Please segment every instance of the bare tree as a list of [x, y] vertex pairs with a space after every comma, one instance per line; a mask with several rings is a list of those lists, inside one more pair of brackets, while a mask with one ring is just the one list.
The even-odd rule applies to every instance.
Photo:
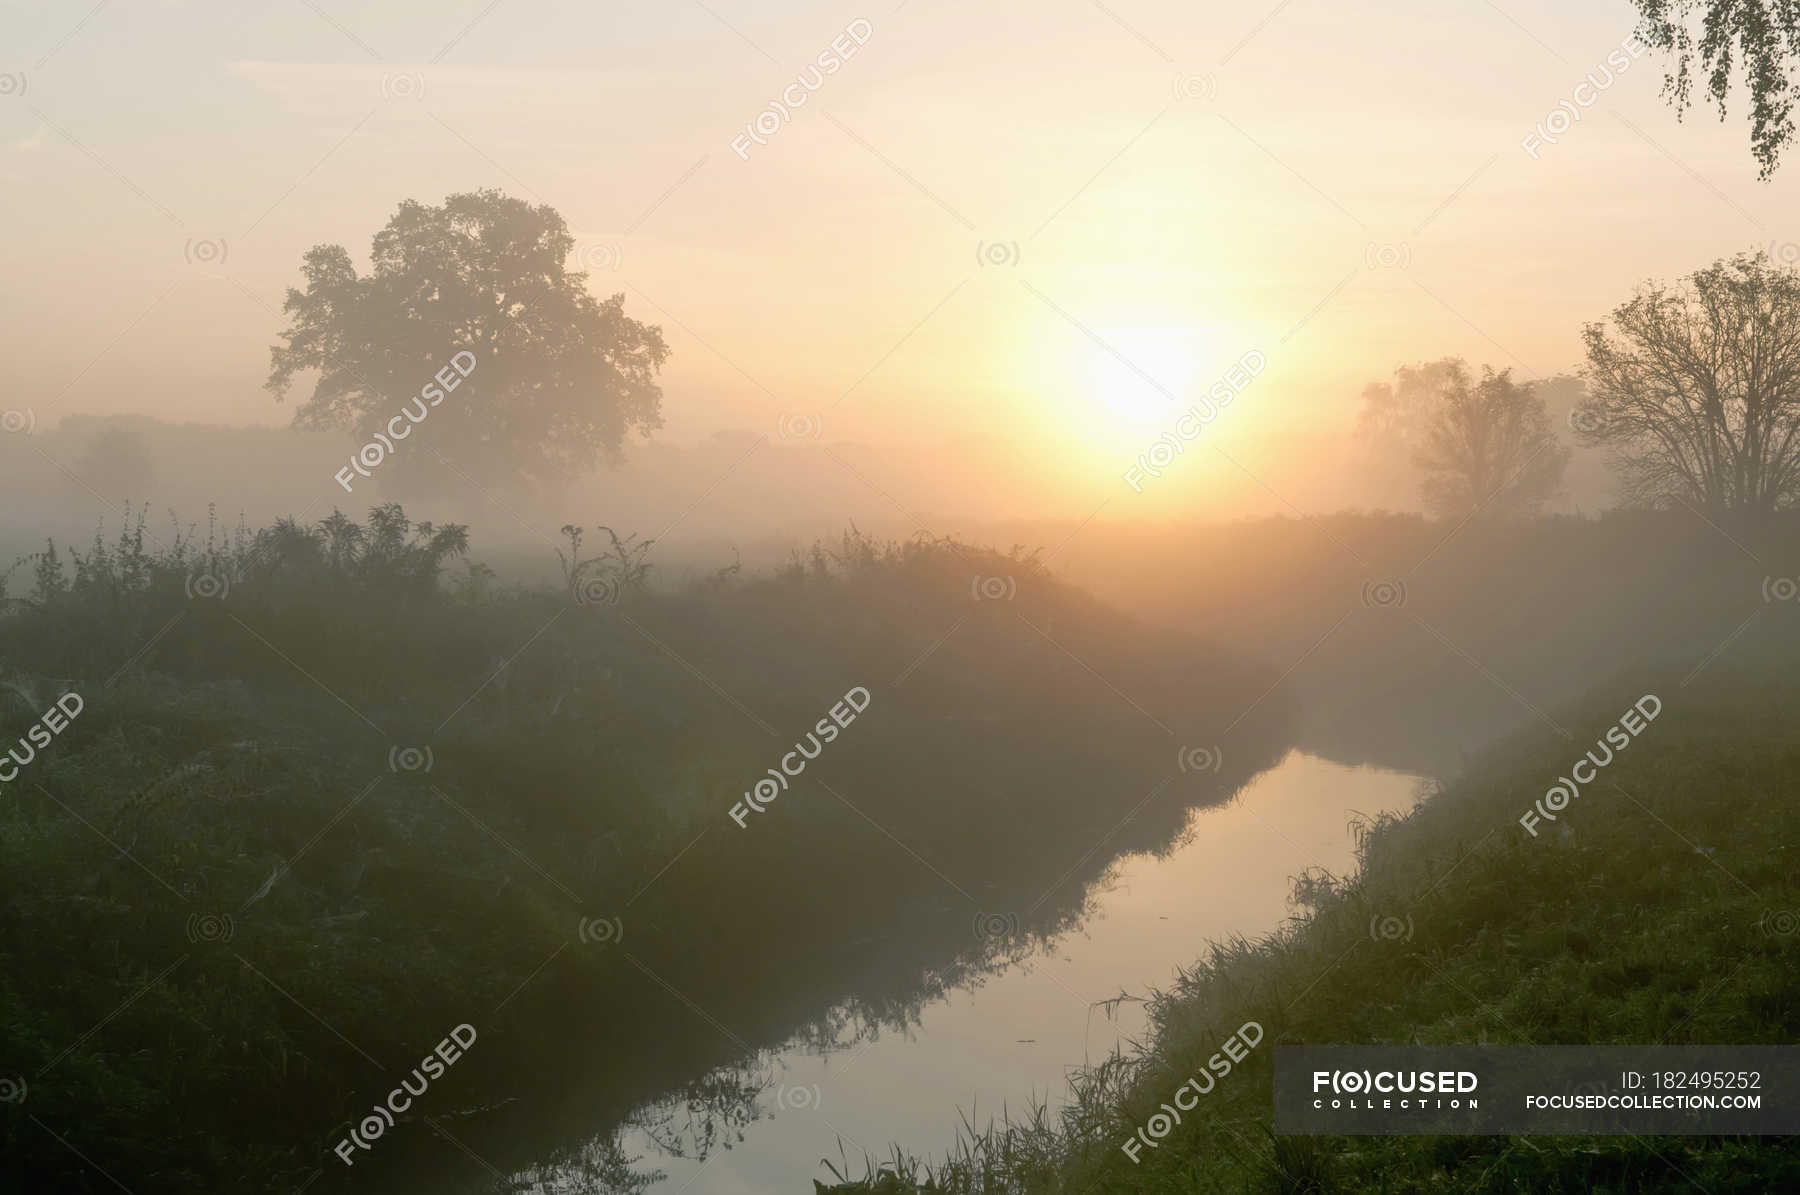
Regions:
[[1681, 500], [1713, 512], [1761, 516], [1792, 503], [1800, 486], [1800, 273], [1773, 265], [1762, 253], [1719, 260], [1673, 288], [1650, 284], [1612, 314], [1612, 327], [1594, 322], [1584, 329], [1591, 400], [1576, 413], [1575, 428], [1582, 441], [1607, 445], [1623, 477], [1627, 499], [1645, 506]]

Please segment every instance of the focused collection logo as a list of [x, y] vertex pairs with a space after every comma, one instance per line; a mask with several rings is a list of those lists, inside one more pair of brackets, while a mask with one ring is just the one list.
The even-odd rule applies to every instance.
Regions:
[[1474, 1108], [1480, 1105], [1473, 1095], [1480, 1080], [1472, 1071], [1364, 1070], [1315, 1070], [1312, 1076], [1313, 1108], [1356, 1109]]

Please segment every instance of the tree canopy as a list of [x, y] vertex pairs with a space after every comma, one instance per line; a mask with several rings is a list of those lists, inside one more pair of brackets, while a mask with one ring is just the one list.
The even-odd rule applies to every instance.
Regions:
[[[1670, 54], [1675, 59], [1665, 81], [1664, 94], [1680, 114], [1690, 105], [1697, 71], [1704, 71], [1705, 91], [1724, 119], [1734, 73], [1740, 73], [1750, 96], [1752, 150], [1764, 179], [1772, 175], [1795, 132], [1790, 60], [1800, 59], [1800, 4], [1793, 0], [1633, 0], [1641, 16], [1637, 34], [1646, 45]], [[1695, 14], [1700, 15], [1698, 41], [1693, 28]]]
[[1536, 384], [1514, 382], [1509, 371], [1483, 367], [1482, 377], [1474, 380], [1464, 360], [1452, 357], [1397, 369], [1393, 382], [1372, 383], [1364, 389], [1360, 429], [1362, 435], [1396, 441], [1407, 449], [1421, 474], [1420, 493], [1425, 506], [1447, 518], [1531, 513], [1559, 489], [1568, 453], [1558, 444]]
[[[575, 242], [558, 212], [488, 190], [451, 195], [439, 207], [406, 200], [373, 239], [371, 272], [361, 276], [342, 245], [316, 245], [304, 257], [305, 291], [289, 288], [284, 309], [291, 321], [274, 348], [267, 388], [281, 402], [301, 371], [319, 371], [311, 395], [295, 412], [296, 427], [351, 430], [364, 439], [376, 437], [406, 408], [408, 443], [395, 446], [382, 481], [450, 470], [483, 485], [552, 483], [619, 459], [627, 433], [647, 434], [661, 426], [659, 372], [669, 352], [659, 329], [626, 316], [622, 292], [600, 301], [586, 290], [586, 274], [565, 268]], [[466, 353], [460, 388], [427, 406], [422, 394], [458, 353]]]
[[1584, 328], [1591, 400], [1578, 412], [1575, 429], [1584, 442], [1608, 445], [1623, 476], [1628, 498], [1650, 506], [1678, 500], [1716, 512], [1763, 514], [1791, 504], [1800, 492], [1800, 272], [1774, 265], [1764, 253], [1717, 261], [1673, 287], [1651, 284], [1614, 311], [1611, 324], [1591, 323]]

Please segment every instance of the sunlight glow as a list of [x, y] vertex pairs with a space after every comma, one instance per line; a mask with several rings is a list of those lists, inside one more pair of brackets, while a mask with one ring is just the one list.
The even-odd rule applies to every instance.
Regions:
[[1135, 427], [1154, 423], [1178, 412], [1196, 372], [1196, 331], [1188, 328], [1125, 328], [1104, 330], [1097, 333], [1112, 351], [1093, 344], [1088, 361], [1088, 391], [1112, 422]]

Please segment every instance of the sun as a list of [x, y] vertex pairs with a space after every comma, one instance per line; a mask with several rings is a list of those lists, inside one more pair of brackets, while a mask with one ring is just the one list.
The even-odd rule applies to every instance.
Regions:
[[1176, 415], [1183, 407], [1196, 369], [1196, 333], [1194, 329], [1133, 327], [1098, 331], [1087, 359], [1087, 390], [1107, 422], [1135, 427], [1155, 423]]

